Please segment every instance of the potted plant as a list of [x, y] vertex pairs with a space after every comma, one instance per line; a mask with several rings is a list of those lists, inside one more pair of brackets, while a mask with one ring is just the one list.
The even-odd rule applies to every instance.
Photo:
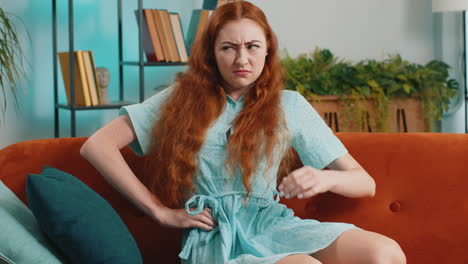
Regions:
[[12, 20], [13, 15], [6, 12], [0, 6], [0, 29], [1, 27], [0, 36], [0, 85], [1, 89], [0, 98], [0, 109], [3, 116], [7, 109], [7, 104], [9, 93], [14, 99], [15, 106], [18, 106], [17, 93], [20, 83], [26, 78], [25, 63], [25, 58], [17, 33], [15, 26]]
[[423, 123], [421, 131], [433, 131], [435, 120], [441, 120], [443, 111], [447, 111], [450, 100], [457, 95], [458, 83], [453, 79], [449, 79], [448, 71], [450, 67], [445, 63], [434, 60], [423, 66], [403, 60], [399, 54], [392, 55], [387, 59], [381, 61], [375, 60], [366, 60], [355, 64], [336, 58], [329, 50], [316, 48], [312, 53], [300, 55], [296, 58], [292, 58], [284, 51], [282, 61], [287, 73], [286, 85], [287, 89], [298, 91], [306, 97], [319, 112], [337, 111], [341, 116], [340, 120], [349, 131], [367, 131], [371, 130], [375, 132], [387, 132], [394, 130], [396, 109], [404, 108], [412, 110], [412, 115], [419, 115], [414, 111], [419, 112]]

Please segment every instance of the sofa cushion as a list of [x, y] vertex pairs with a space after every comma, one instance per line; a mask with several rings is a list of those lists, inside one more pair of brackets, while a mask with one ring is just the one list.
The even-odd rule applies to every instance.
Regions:
[[141, 255], [134, 239], [119, 216], [107, 201], [74, 176], [54, 168], [45, 166], [40, 174], [28, 174], [27, 183], [27, 200], [42, 229], [69, 259], [73, 263], [110, 263], [114, 264], [125, 263], [142, 263]]
[[21, 200], [0, 180], [0, 232], [1, 236], [0, 243], [0, 263], [23, 263], [27, 264], [44, 263], [51, 263], [49, 264], [61, 263], [58, 252], [49, 242], [42, 232], [33, 214]]

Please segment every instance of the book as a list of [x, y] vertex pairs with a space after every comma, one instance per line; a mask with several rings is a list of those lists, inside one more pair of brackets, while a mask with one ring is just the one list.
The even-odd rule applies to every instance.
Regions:
[[86, 72], [84, 66], [83, 52], [82, 50], [78, 50], [77, 52], [76, 50], [77, 55], [77, 59], [79, 72], [79, 78], [81, 78], [82, 88], [85, 104], [85, 106], [92, 106], [89, 88], [86, 76]]
[[213, 10], [227, 3], [231, 2], [240, 1], [238, 0], [204, 0], [203, 3], [203, 9]]
[[167, 62], [169, 62], [173, 61], [171, 55], [169, 48], [167, 37], [165, 33], [162, 18], [160, 14], [157, 9], [152, 9], [153, 16], [156, 27], [163, 51], [165, 57]]
[[[143, 44], [143, 49], [145, 52], [147, 62], [156, 62], [165, 60], [162, 50], [158, 50], [158, 48], [161, 48], [159, 37], [156, 31], [156, 26], [154, 23], [153, 15], [150, 9], [143, 9], [143, 19], [141, 27], [141, 31]], [[137, 20], [137, 25], [140, 21], [138, 15], [139, 15], [138, 10], [135, 10], [135, 16]]]
[[87, 82], [90, 93], [91, 105], [95, 106], [99, 105], [98, 90], [96, 83], [97, 84], [92, 64], [91, 65], [90, 51], [83, 51], [82, 53], [85, 69]]
[[158, 10], [161, 16], [164, 30], [164, 34], [166, 35], [166, 38], [169, 49], [170, 55], [173, 62], [180, 62], [180, 58], [178, 54], [177, 48], [174, 35], [172, 30], [171, 21], [169, 16], [169, 12], [166, 10]]
[[218, 0], [204, 0], [203, 3], [203, 9], [212, 10], [216, 9], [218, 4]]
[[[70, 105], [72, 104], [71, 99], [72, 89], [70, 81], [71, 80], [70, 71], [70, 52], [59, 52], [58, 55], [61, 67], [61, 71], [62, 73], [67, 100], [67, 104]], [[74, 59], [74, 72], [73, 70], [74, 78], [73, 88], [74, 92], [75, 105], [80, 106], [85, 106], [85, 102], [83, 92], [82, 78], [80, 77], [80, 73], [78, 65], [78, 57], [76, 52], [73, 53]]]
[[187, 49], [186, 49], [182, 26], [181, 27], [180, 17], [178, 13], [170, 13], [169, 15], [170, 17], [172, 29], [173, 33], [174, 33], [177, 49], [180, 59], [181, 62], [188, 62]]
[[91, 51], [89, 51], [90, 61], [93, 72], [94, 78], [96, 82], [95, 86], [96, 86], [98, 98], [99, 105], [102, 105], [103, 103], [103, 98], [101, 88], [99, 84], [98, 77], [96, 69], [96, 65], [94, 59], [93, 52]]
[[225, 4], [232, 2], [239, 1], [243, 1], [241, 0], [218, 0], [216, 5], [216, 9], [217, 8]]
[[192, 14], [188, 30], [186, 36], [186, 44], [188, 52], [190, 55], [191, 48], [196, 40], [201, 37], [205, 29], [205, 27], [207, 23], [212, 10], [198, 9], [193, 9]]

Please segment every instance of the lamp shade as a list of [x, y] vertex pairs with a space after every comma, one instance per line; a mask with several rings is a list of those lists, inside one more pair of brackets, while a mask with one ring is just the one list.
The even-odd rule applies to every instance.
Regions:
[[432, 0], [432, 12], [436, 12], [459, 11], [468, 10], [468, 0]]

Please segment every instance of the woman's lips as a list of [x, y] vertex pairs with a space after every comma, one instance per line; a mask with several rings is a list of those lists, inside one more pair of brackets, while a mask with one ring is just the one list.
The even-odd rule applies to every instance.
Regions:
[[251, 71], [245, 70], [237, 70], [239, 71], [234, 71], [235, 74], [239, 76], [245, 76], [251, 73], [249, 72]]

